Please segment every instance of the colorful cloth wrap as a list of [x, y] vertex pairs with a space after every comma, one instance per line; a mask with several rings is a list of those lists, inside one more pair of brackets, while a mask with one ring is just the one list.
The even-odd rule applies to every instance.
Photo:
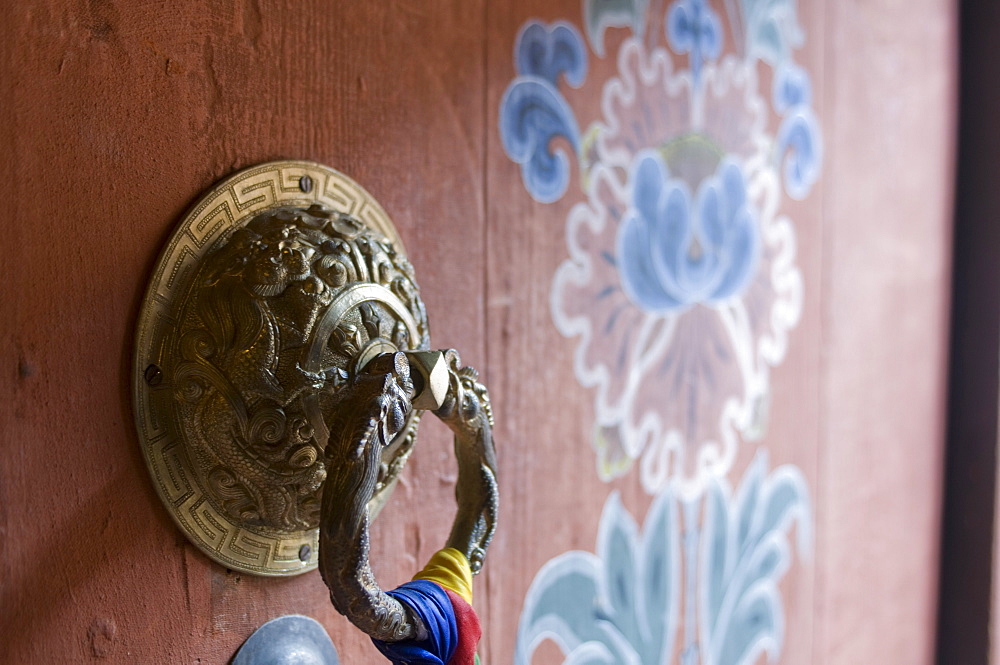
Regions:
[[468, 561], [462, 553], [452, 548], [446, 548], [436, 553], [421, 572], [412, 581], [386, 593], [406, 606], [421, 623], [423, 629], [418, 639], [395, 642], [373, 641], [376, 647], [395, 665], [479, 665], [479, 659], [475, 652], [482, 631], [478, 617], [472, 607], [472, 574]]

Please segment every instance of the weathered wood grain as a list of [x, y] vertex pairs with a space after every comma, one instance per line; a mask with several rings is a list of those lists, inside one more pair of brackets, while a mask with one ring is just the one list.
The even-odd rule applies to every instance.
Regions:
[[871, 661], [926, 664], [933, 661], [941, 491], [951, 227], [956, 28], [953, 4], [929, 0], [918, 3], [826, 2], [827, 51], [823, 118], [828, 146], [824, 179], [824, 259], [822, 347], [822, 419], [819, 484], [815, 663], [848, 664]]
[[[376, 657], [369, 642], [333, 611], [317, 572], [278, 582], [229, 573], [195, 551], [172, 524], [152, 489], [134, 434], [128, 388], [133, 322], [155, 257], [181, 214], [200, 191], [233, 170], [278, 157], [314, 159], [347, 172], [375, 195], [397, 223], [417, 270], [438, 346], [457, 346], [469, 364], [485, 363], [483, 316], [482, 3], [186, 2], [42, 2], [5, 5], [3, 163], [3, 195], [8, 204], [3, 243], [3, 399], [0, 405], [3, 571], [0, 611], [0, 661], [13, 663], [85, 661], [223, 663], [259, 623], [285, 613], [307, 613], [327, 625], [345, 662], [370, 662]], [[372, 559], [385, 586], [401, 583], [445, 540], [453, 508], [454, 464], [443, 428], [428, 428], [402, 486], [375, 529]]]
[[[571, 202], [535, 204], [499, 143], [497, 108], [514, 71], [511, 56], [517, 29], [528, 19], [581, 21], [580, 0], [322, 2], [39, 2], [0, 6], [8, 37], [0, 49], [0, 192], [7, 203], [0, 263], [0, 662], [224, 662], [259, 623], [285, 613], [304, 613], [326, 624], [345, 663], [376, 661], [371, 644], [332, 609], [317, 573], [281, 581], [237, 575], [209, 562], [176, 530], [153, 490], [134, 435], [128, 384], [134, 319], [155, 257], [180, 216], [203, 189], [235, 169], [274, 158], [314, 159], [349, 173], [380, 201], [400, 229], [428, 305], [435, 346], [459, 348], [464, 361], [480, 368], [495, 400], [502, 506], [500, 529], [475, 593], [484, 624], [483, 663], [511, 663], [521, 605], [534, 575], [545, 562], [570, 549], [593, 551], [602, 507], [613, 489], [640, 520], [650, 503], [634, 472], [606, 485], [596, 475], [593, 451], [593, 394], [572, 375], [573, 340], [564, 339], [553, 325], [549, 299], [553, 274], [566, 255], [565, 221]], [[758, 447], [768, 449], [771, 465], [795, 463], [810, 482], [817, 533], [812, 559], [797, 562], [781, 584], [788, 624], [781, 662], [833, 665], [869, 662], [930, 663], [933, 653], [946, 335], [954, 90], [955, 10], [944, 0], [827, 2], [799, 3], [807, 41], [797, 57], [813, 76], [813, 93], [826, 147], [821, 180], [805, 202], [781, 204], [794, 223], [805, 290], [801, 320], [790, 336], [787, 359], [771, 372], [771, 418], [763, 439], [743, 447], [729, 478], [736, 483]], [[431, 420], [391, 504], [375, 524], [372, 560], [384, 587], [401, 583], [445, 540], [452, 511], [455, 470], [445, 429]], [[600, 97], [592, 87], [568, 93], [589, 118], [600, 117]], [[604, 80], [616, 71], [613, 56], [591, 59], [591, 79]], [[558, 662], [555, 648], [542, 648], [534, 662]], [[624, 31], [607, 34], [609, 54]], [[661, 19], [668, 3], [651, 3]]]
[[[518, 533], [503, 536], [497, 548], [504, 568], [491, 570], [493, 580], [502, 575], [502, 586], [490, 585], [490, 661], [512, 663], [521, 604], [533, 577], [548, 560], [571, 549], [594, 551], [601, 508], [610, 491], [620, 491], [624, 505], [641, 522], [651, 501], [641, 487], [637, 468], [610, 484], [598, 480], [593, 450], [594, 394], [578, 384], [573, 372], [573, 356], [579, 340], [563, 338], [553, 324], [550, 303], [553, 276], [566, 255], [566, 219], [575, 197], [568, 195], [557, 203], [545, 205], [533, 201], [524, 188], [519, 167], [508, 159], [499, 140], [497, 111], [502, 95], [515, 73], [511, 55], [517, 30], [530, 18], [548, 23], [563, 19], [582, 29], [581, 3], [572, 0], [544, 3], [524, 0], [489, 5], [489, 84], [487, 161], [488, 305], [486, 314], [492, 391], [505, 410], [498, 426], [504, 440], [518, 438], [522, 454], [507, 453], [502, 459], [503, 478], [515, 476], [517, 485], [504, 496], [507, 524], [515, 523]], [[771, 466], [793, 463], [801, 469], [815, 491], [820, 432], [822, 231], [822, 180], [807, 202], [786, 207], [798, 235], [797, 259], [806, 287], [802, 319], [791, 333], [787, 359], [771, 374], [773, 392], [769, 428], [763, 440], [744, 444], [728, 478], [735, 485], [758, 450], [767, 449]], [[780, 662], [809, 662], [813, 655], [814, 562], [808, 559], [795, 565], [782, 584], [787, 618], [786, 639]], [[602, 117], [600, 83], [617, 75], [616, 50], [629, 31], [612, 28], [605, 33], [606, 57], [589, 56], [587, 84], [582, 91], [560, 86], [583, 124]], [[821, 7], [805, 7], [802, 19], [808, 36], [802, 64], [817, 75], [823, 70], [825, 37]], [[668, 3], [652, 3], [650, 36], [663, 45], [662, 23]], [[557, 648], [539, 648], [533, 663], [559, 663]], [[580, 174], [574, 166], [569, 190], [575, 192]], [[820, 101], [825, 93], [820, 85], [814, 93]], [[769, 90], [769, 80], [761, 83], [761, 90]]]

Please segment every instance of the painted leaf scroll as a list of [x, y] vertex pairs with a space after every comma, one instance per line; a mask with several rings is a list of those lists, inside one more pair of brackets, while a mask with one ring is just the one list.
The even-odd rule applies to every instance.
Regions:
[[[565, 663], [609, 664], [620, 663], [671, 663], [676, 652], [680, 665], [724, 665], [755, 662], [762, 653], [776, 660], [783, 642], [785, 619], [778, 584], [789, 568], [794, 551], [808, 555], [811, 547], [811, 505], [803, 476], [791, 465], [769, 471], [765, 454], [757, 457], [734, 494], [724, 479], [714, 479], [700, 499], [684, 500], [670, 487], [657, 494], [641, 528], [614, 492], [607, 500], [601, 517], [596, 552], [570, 551], [551, 560], [538, 572], [528, 592], [520, 619], [515, 665], [530, 665], [533, 652], [543, 640], [552, 639], [566, 656]], [[790, 533], [794, 529], [796, 547], [790, 543]]]

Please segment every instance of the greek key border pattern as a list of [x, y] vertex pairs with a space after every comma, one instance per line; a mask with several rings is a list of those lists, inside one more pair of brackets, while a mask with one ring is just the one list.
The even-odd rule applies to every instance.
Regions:
[[[150, 364], [161, 364], [163, 346], [169, 332], [176, 324], [175, 307], [187, 293], [198, 264], [216, 243], [261, 211], [275, 206], [321, 203], [330, 208], [353, 215], [402, 248], [401, 241], [385, 210], [362, 188], [344, 174], [312, 162], [282, 161], [263, 164], [231, 175], [201, 198], [178, 225], [157, 261], [137, 325], [133, 373], [133, 404], [141, 447], [158, 493], [176, 523], [199, 549], [215, 561], [231, 569], [266, 576], [284, 576], [305, 573], [317, 567], [318, 529], [280, 534], [265, 529], [253, 530], [235, 524], [215, 509], [194, 473], [183, 442], [170, 426], [173, 410], [170, 388], [148, 386], [143, 373]], [[302, 188], [302, 179], [308, 176], [313, 186]], [[309, 552], [304, 561], [300, 559], [300, 552]]]

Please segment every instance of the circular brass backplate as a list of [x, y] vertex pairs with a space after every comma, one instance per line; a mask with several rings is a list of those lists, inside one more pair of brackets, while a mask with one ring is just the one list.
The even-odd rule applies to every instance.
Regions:
[[[231, 569], [267, 576], [295, 575], [317, 567], [318, 495], [325, 472], [322, 456], [328, 434], [321, 412], [341, 381], [378, 353], [427, 347], [427, 322], [399, 236], [382, 207], [364, 190], [344, 174], [312, 162], [278, 160], [231, 175], [202, 197], [183, 218], [157, 262], [137, 325], [133, 375], [135, 418], [142, 450], [159, 495], [180, 528], [209, 557]], [[382, 507], [412, 447], [416, 419], [383, 454], [383, 474], [369, 508], [372, 516]]]

